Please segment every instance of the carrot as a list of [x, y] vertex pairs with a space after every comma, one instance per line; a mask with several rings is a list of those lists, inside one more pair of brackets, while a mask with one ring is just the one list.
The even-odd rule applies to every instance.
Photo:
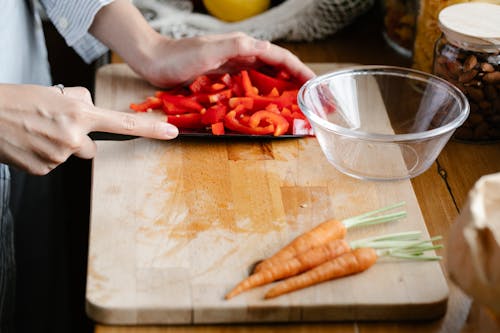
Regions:
[[353, 227], [370, 225], [380, 223], [390, 222], [406, 216], [406, 212], [399, 212], [383, 215], [375, 216], [379, 213], [402, 206], [404, 202], [395, 204], [341, 221], [335, 220], [327, 220], [309, 231], [300, 235], [272, 256], [262, 261], [255, 266], [253, 273], [256, 273], [264, 269], [268, 269], [277, 262], [290, 259], [299, 253], [304, 252], [314, 247], [322, 245], [334, 239], [339, 239], [344, 238], [348, 229]]
[[359, 273], [363, 272], [375, 264], [378, 258], [382, 256], [390, 256], [398, 258], [417, 260], [438, 260], [442, 258], [438, 256], [426, 256], [422, 254], [426, 251], [442, 247], [442, 245], [432, 245], [433, 241], [442, 237], [435, 237], [425, 241], [395, 242], [389, 241], [389, 244], [398, 244], [385, 249], [383, 243], [379, 244], [382, 250], [377, 250], [372, 247], [362, 247], [356, 248], [337, 257], [323, 263], [303, 273], [284, 280], [276, 285], [267, 292], [264, 297], [267, 299], [276, 297], [286, 293], [308, 287], [329, 280]]
[[273, 262], [273, 265], [269, 267], [251, 275], [242, 281], [232, 290], [224, 298], [229, 299], [247, 290], [281, 279], [296, 275], [352, 250], [359, 247], [369, 246], [373, 248], [382, 249], [392, 248], [392, 249], [408, 247], [420, 243], [418, 240], [421, 234], [420, 230], [407, 232], [396, 233], [356, 240], [349, 243], [342, 239], [335, 239], [327, 243], [320, 246], [311, 248], [307, 251], [303, 252], [288, 260]]
[[289, 278], [279, 283], [268, 291], [265, 295], [265, 299], [273, 298], [289, 292], [311, 286], [321, 282], [337, 278], [362, 272], [371, 267], [377, 260], [377, 252], [372, 248], [359, 248], [352, 251], [345, 253], [310, 270], [294, 277]]
[[341, 239], [336, 239], [322, 246], [313, 248], [305, 252], [300, 253], [289, 260], [278, 262], [267, 269], [263, 269], [258, 272], [251, 275], [238, 284], [234, 289], [227, 294], [225, 298], [229, 299], [249, 289], [269, 283], [280, 279], [298, 274], [314, 267], [330, 259], [338, 256], [351, 250], [351, 248], [345, 240]]

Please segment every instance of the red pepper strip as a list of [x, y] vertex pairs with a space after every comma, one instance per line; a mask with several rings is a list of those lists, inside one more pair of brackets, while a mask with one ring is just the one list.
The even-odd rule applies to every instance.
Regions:
[[296, 104], [298, 92], [298, 90], [296, 89], [292, 90], [286, 90], [282, 92], [282, 98], [290, 99], [291, 100]]
[[250, 109], [249, 110], [253, 108], [253, 101], [254, 101], [252, 97], [233, 97], [229, 99], [228, 103], [230, 108], [234, 108], [238, 105], [243, 105], [246, 109]]
[[233, 84], [233, 80], [230, 74], [229, 73], [225, 73], [221, 76], [220, 81], [223, 83], [228, 87], [231, 87]]
[[286, 96], [273, 97], [261, 96], [253, 96], [254, 102], [254, 109], [258, 110], [261, 109], [265, 109], [267, 105], [272, 104], [274, 104], [278, 106], [278, 108], [288, 107], [294, 104], [293, 100]]
[[226, 100], [228, 100], [232, 97], [232, 93], [231, 89], [228, 89], [224, 90], [214, 93], [208, 95], [208, 99], [210, 103], [214, 103]]
[[280, 110], [276, 104], [271, 103], [266, 106], [265, 110], [268, 111], [279, 114], [281, 113]]
[[212, 81], [210, 79], [207, 75], [202, 75], [195, 78], [195, 79], [189, 86], [189, 90], [193, 93], [199, 93], [207, 90], [207, 86], [208, 87], [211, 85]]
[[272, 97], [277, 97], [279, 96], [279, 92], [277, 88], [275, 87], [273, 87], [271, 91], [267, 94], [267, 96]]
[[245, 94], [243, 86], [242, 81], [241, 75], [235, 75], [231, 77], [231, 84], [228, 84], [229, 88], [230, 86], [232, 90], [234, 96], [244, 96]]
[[176, 126], [181, 129], [200, 129], [206, 127], [201, 121], [202, 114], [198, 113], [185, 113], [187, 114], [167, 115], [167, 122], [172, 124]]
[[290, 82], [282, 80], [272, 77], [260, 72], [253, 69], [249, 69], [248, 73], [251, 83], [258, 89], [261, 95], [267, 95], [275, 88], [281, 93], [286, 90], [296, 88], [294, 84]]
[[170, 108], [174, 107], [180, 109], [188, 109], [194, 111], [200, 111], [204, 108], [201, 104], [195, 101], [188, 97], [180, 95], [172, 95], [166, 92], [157, 92], [156, 96], [162, 99], [165, 105], [166, 103]]
[[227, 112], [227, 107], [221, 104], [217, 104], [210, 107], [202, 114], [201, 121], [204, 124], [209, 125], [217, 123], [223, 121], [224, 117]]
[[212, 134], [217, 135], [221, 135], [225, 134], [224, 123], [222, 122], [218, 122], [211, 125]]
[[289, 108], [285, 107], [281, 110], [281, 115], [285, 117], [290, 117], [290, 119], [292, 115], [292, 111]]
[[225, 84], [221, 83], [213, 83], [210, 87], [212, 92], [213, 91], [218, 91], [223, 89], [227, 86]]
[[267, 122], [274, 125], [274, 131], [273, 136], [279, 136], [286, 133], [289, 127], [289, 123], [284, 117], [279, 114], [269, 111], [265, 110], [261, 110], [254, 113], [250, 118], [249, 126], [254, 128], [258, 126], [263, 122]]
[[258, 90], [253, 86], [247, 70], [241, 70], [240, 75], [241, 73], [241, 81], [244, 92], [246, 97], [252, 97], [258, 95]]
[[233, 93], [231, 89], [227, 89], [217, 92], [209, 93], [195, 94], [188, 98], [190, 98], [195, 101], [202, 104], [208, 105], [213, 104], [219, 102], [223, 102], [231, 98]]
[[147, 97], [147, 98], [144, 102], [140, 103], [131, 103], [129, 107], [133, 110], [137, 112], [146, 112], [151, 109], [158, 109], [162, 107], [162, 102], [160, 98], [154, 97]]
[[225, 127], [233, 131], [244, 134], [257, 135], [265, 135], [270, 134], [274, 132], [274, 125], [270, 124], [264, 127], [259, 126], [255, 127], [246, 126], [240, 123], [236, 116], [236, 112], [234, 109], [225, 115], [224, 122]]

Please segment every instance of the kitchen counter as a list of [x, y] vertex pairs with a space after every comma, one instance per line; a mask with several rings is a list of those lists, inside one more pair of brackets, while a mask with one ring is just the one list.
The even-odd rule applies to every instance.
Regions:
[[[500, 171], [500, 144], [470, 144], [450, 141], [431, 168], [423, 174], [411, 180], [412, 185], [430, 235], [444, 235], [444, 242], [448, 241], [448, 230], [465, 202], [467, 194], [477, 179], [483, 175]], [[148, 326], [138, 327], [95, 325], [95, 333], [110, 333], [211, 332], [215, 333], [230, 332], [364, 332], [480, 332], [487, 324], [485, 312], [450, 282], [449, 287], [450, 291], [447, 310], [443, 318], [431, 321], [371, 322], [354, 322], [301, 324], [217, 325]], [[315, 62], [375, 64], [410, 66], [411, 60], [399, 55], [386, 45], [382, 37], [380, 25], [376, 15], [371, 11], [357, 20], [353, 24], [329, 38], [311, 43], [298, 43], [280, 42], [279, 44], [289, 49], [306, 62]], [[444, 272], [445, 262], [441, 262]]]

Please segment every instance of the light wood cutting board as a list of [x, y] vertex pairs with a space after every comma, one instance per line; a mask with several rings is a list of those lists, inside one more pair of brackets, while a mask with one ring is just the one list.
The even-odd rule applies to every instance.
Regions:
[[[365, 273], [325, 283], [270, 300], [263, 300], [263, 294], [270, 286], [260, 287], [227, 301], [223, 297], [233, 286], [247, 275], [250, 267], [257, 261], [272, 254], [300, 233], [330, 218], [342, 219], [404, 200], [409, 217], [393, 223], [349, 230], [348, 240], [400, 231], [419, 230], [428, 233], [410, 181], [384, 182], [362, 181], [343, 175], [327, 162], [315, 138], [268, 140], [242, 140], [199, 138], [179, 138], [166, 142], [144, 139], [121, 141], [99, 141], [97, 154], [93, 163], [91, 224], [86, 299], [88, 316], [99, 322], [109, 324], [181, 324], [262, 322], [429, 319], [443, 315], [446, 309], [448, 286], [438, 262], [410, 262], [382, 260]], [[129, 102], [140, 101], [156, 90], [138, 78], [125, 64], [103, 66], [97, 74], [95, 101], [98, 106], [127, 112]], [[310, 64], [313, 69], [320, 73], [340, 68], [335, 64]]]

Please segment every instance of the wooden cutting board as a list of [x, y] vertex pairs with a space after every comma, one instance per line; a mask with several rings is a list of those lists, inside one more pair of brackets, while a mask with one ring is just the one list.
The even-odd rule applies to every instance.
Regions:
[[[247, 275], [250, 267], [257, 261], [272, 254], [300, 233], [330, 218], [342, 219], [404, 200], [409, 217], [393, 223], [349, 230], [348, 240], [402, 231], [419, 230], [428, 233], [410, 181], [384, 182], [362, 181], [343, 175], [327, 162], [315, 138], [264, 140], [247, 140], [200, 138], [179, 138], [167, 142], [144, 139], [121, 141], [98, 141], [98, 152], [93, 164], [91, 223], [86, 299], [87, 311], [90, 317], [99, 322], [109, 324], [185, 324], [259, 322], [430, 319], [445, 314], [448, 295], [447, 283], [438, 262], [412, 262], [381, 260], [365, 273], [325, 283], [270, 300], [263, 300], [263, 294], [270, 286], [260, 287], [227, 301], [223, 297], [233, 286]], [[138, 78], [125, 64], [103, 66], [97, 74], [95, 101], [98, 106], [128, 112], [129, 102], [140, 101], [156, 90]], [[335, 64], [310, 64], [313, 69], [320, 73], [340, 68]]]

